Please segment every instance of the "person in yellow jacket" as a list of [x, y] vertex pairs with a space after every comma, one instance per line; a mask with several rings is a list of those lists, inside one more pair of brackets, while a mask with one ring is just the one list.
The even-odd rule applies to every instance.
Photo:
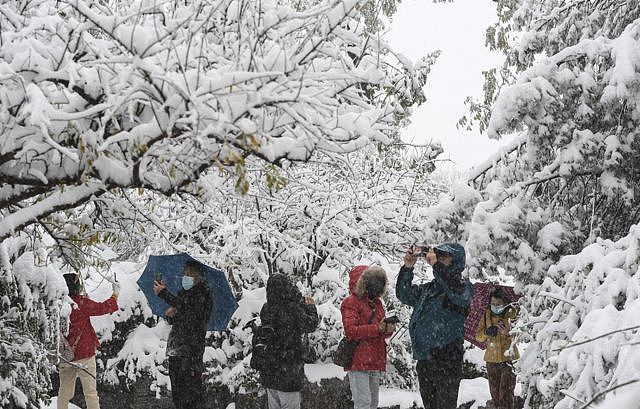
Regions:
[[511, 345], [513, 340], [509, 334], [513, 323], [517, 317], [517, 311], [512, 307], [508, 299], [500, 289], [495, 289], [490, 296], [490, 304], [479, 323], [476, 332], [476, 340], [486, 343], [485, 358], [491, 396], [496, 409], [514, 409], [514, 393], [516, 378], [513, 367], [513, 361], [520, 357], [516, 347]]

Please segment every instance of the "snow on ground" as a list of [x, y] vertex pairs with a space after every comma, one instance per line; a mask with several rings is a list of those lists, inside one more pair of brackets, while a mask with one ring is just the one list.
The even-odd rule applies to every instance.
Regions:
[[[488, 381], [484, 378], [477, 378], [473, 379], [462, 379], [460, 386], [460, 390], [458, 398], [458, 405], [469, 402], [476, 401], [470, 409], [475, 409], [486, 404], [490, 397]], [[399, 405], [401, 409], [411, 408], [415, 402], [418, 406], [422, 406], [422, 400], [418, 391], [405, 390], [393, 388], [380, 388], [380, 407], [388, 407]], [[310, 383], [319, 383], [322, 379], [333, 378], [345, 379], [346, 373], [343, 368], [333, 364], [307, 364], [305, 367], [305, 374]]]
[[345, 379], [346, 373], [341, 366], [333, 364], [305, 364], [305, 374], [307, 378], [310, 383], [319, 383], [323, 379], [334, 378]]
[[[41, 409], [56, 409], [57, 407], [57, 397], [53, 397], [52, 400], [49, 405], [43, 405], [42, 404]], [[68, 409], [81, 409], [81, 408], [69, 402]]]
[[380, 398], [379, 403], [379, 407], [389, 407], [399, 405], [401, 409], [406, 409], [412, 407], [415, 402], [419, 407], [422, 401], [419, 392], [414, 391], [386, 388], [381, 388], [379, 396]]
[[485, 406], [486, 402], [491, 399], [488, 381], [486, 378], [479, 377], [474, 379], [464, 379], [461, 381], [458, 398], [458, 406], [464, 403], [475, 401], [471, 409], [476, 409], [480, 406]]

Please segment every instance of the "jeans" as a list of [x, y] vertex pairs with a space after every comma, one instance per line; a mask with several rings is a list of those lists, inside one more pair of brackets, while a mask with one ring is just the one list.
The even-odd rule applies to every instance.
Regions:
[[59, 378], [60, 382], [57, 403], [57, 409], [67, 409], [69, 402], [73, 397], [75, 393], [76, 378], [80, 378], [87, 409], [100, 409], [98, 396], [96, 386], [96, 363], [95, 356], [75, 361], [71, 364], [62, 362], [59, 366]]
[[354, 409], [378, 409], [379, 395], [380, 371], [349, 371], [348, 376], [354, 405]]
[[273, 389], [267, 389], [268, 405], [268, 409], [300, 409], [301, 399], [301, 392], [286, 392], [280, 391]]

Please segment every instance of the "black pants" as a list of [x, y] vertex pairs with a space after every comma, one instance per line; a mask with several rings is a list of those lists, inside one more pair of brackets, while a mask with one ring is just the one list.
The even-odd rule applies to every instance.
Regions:
[[192, 359], [185, 357], [169, 357], [169, 374], [171, 385], [173, 402], [176, 409], [201, 409], [205, 407], [204, 398], [204, 389], [202, 381], [203, 364], [194, 365]]
[[432, 351], [432, 359], [417, 361], [416, 367], [422, 400], [425, 409], [456, 409], [459, 386], [462, 376], [463, 352], [462, 342], [456, 342], [439, 349]]
[[496, 409], [514, 409], [514, 391], [516, 383], [516, 376], [513, 369], [513, 365], [511, 362], [493, 363], [486, 362], [490, 391]]

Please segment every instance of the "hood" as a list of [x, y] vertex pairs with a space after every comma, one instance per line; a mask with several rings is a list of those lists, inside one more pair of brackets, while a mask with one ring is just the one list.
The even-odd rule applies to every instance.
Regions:
[[386, 284], [388, 282], [385, 271], [382, 267], [378, 266], [359, 265], [352, 268], [349, 274], [350, 276], [349, 285], [350, 293], [359, 296], [365, 295], [366, 289], [367, 281], [374, 277], [379, 277], [384, 278]]
[[349, 289], [351, 294], [355, 294], [358, 282], [363, 273], [368, 267], [367, 265], [359, 265], [352, 268], [349, 273]]
[[278, 273], [270, 276], [267, 282], [267, 286], [266, 290], [267, 296], [267, 302], [270, 304], [286, 304], [292, 302], [300, 302], [302, 298], [302, 294], [286, 275]]
[[451, 255], [453, 257], [453, 261], [449, 271], [456, 274], [460, 273], [465, 269], [466, 265], [466, 256], [465, 251], [463, 246], [457, 243], [444, 243], [434, 247], [434, 249]]

